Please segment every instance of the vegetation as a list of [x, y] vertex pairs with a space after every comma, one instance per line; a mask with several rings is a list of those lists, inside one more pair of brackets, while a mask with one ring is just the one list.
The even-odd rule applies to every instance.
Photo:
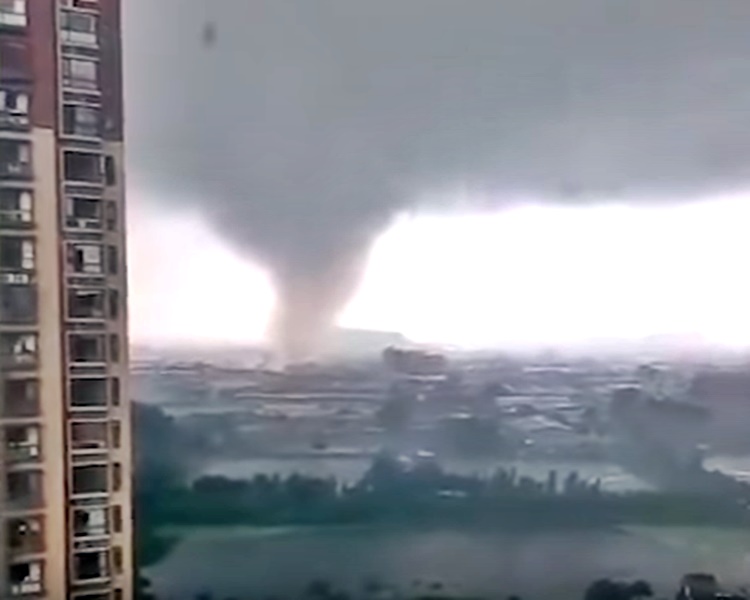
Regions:
[[[336, 587], [331, 581], [319, 579], [311, 581], [299, 595], [293, 598], [272, 597], [276, 600], [353, 600], [357, 599], [370, 600], [384, 599], [401, 600], [484, 600], [480, 598], [464, 597], [448, 593], [440, 582], [423, 583], [421, 592], [404, 593], [395, 587], [376, 581], [366, 581], [359, 590], [349, 591]], [[606, 579], [600, 579], [590, 584], [583, 594], [583, 600], [637, 600], [653, 597], [652, 585], [645, 581], [625, 582]], [[195, 600], [220, 600], [210, 593], [205, 592], [195, 596]], [[157, 596], [150, 594], [142, 596], [142, 600], [158, 600]], [[519, 596], [509, 595], [506, 600], [522, 600]], [[743, 597], [732, 596], [730, 600], [747, 600]], [[240, 600], [234, 597], [221, 600]]]
[[492, 477], [484, 478], [446, 473], [432, 461], [413, 466], [388, 456], [377, 458], [360, 481], [352, 485], [342, 485], [334, 479], [324, 479], [296, 474], [288, 477], [258, 475], [250, 480], [235, 480], [220, 476], [201, 477], [190, 485], [169, 483], [168, 477], [159, 484], [143, 486], [139, 491], [142, 523], [150, 527], [180, 526], [253, 525], [258, 526], [301, 525], [386, 524], [488, 525], [502, 527], [585, 527], [624, 524], [736, 524], [745, 522], [747, 510], [728, 499], [712, 496], [645, 492], [624, 494], [603, 492], [597, 483], [583, 482], [574, 471], [560, 483], [554, 471], [544, 483], [520, 476], [513, 470], [499, 469]]

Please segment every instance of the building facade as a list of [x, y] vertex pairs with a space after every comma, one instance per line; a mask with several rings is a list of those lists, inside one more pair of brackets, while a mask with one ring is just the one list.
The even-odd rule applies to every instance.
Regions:
[[0, 532], [0, 598], [35, 598], [93, 600], [132, 598], [131, 438], [128, 387], [127, 293], [126, 284], [120, 0], [0, 0]]

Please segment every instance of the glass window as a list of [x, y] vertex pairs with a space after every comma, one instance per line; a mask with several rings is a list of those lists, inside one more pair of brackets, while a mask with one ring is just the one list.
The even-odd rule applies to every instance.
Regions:
[[97, 42], [97, 19], [95, 15], [83, 13], [64, 11], [61, 16], [61, 38], [63, 42], [68, 44], [95, 45]]
[[3, 25], [13, 27], [25, 27], [27, 24], [26, 0], [0, 0], [0, 25]]
[[21, 226], [33, 223], [33, 199], [32, 192], [28, 190], [12, 189], [6, 188], [0, 190], [0, 224], [7, 226]]
[[112, 362], [119, 362], [120, 358], [120, 351], [119, 336], [116, 334], [110, 334], [109, 338], [110, 346], [110, 355], [109, 357]]
[[103, 274], [102, 246], [97, 244], [70, 244], [68, 251], [68, 263], [73, 272], [78, 273], [93, 274], [91, 275]]
[[65, 86], [84, 89], [98, 89], [98, 63], [93, 60], [74, 58], [64, 58], [62, 67], [63, 73], [63, 82]]
[[100, 108], [88, 106], [72, 105], [65, 105], [63, 109], [63, 119], [64, 133], [67, 135], [74, 135], [88, 137], [98, 137], [100, 134]]
[[32, 73], [29, 46], [25, 41], [14, 39], [0, 39], [0, 78], [4, 81], [29, 81], [32, 77]]
[[108, 263], [108, 273], [111, 275], [115, 275], [119, 272], [118, 263], [118, 250], [116, 246], [109, 246], [107, 255]]

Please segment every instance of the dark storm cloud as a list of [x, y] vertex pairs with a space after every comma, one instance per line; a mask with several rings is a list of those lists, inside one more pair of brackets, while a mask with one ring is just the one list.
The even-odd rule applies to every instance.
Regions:
[[279, 335], [300, 352], [329, 321], [355, 286], [370, 243], [395, 212], [424, 195], [459, 186], [477, 190], [499, 203], [522, 195], [565, 202], [580, 197], [658, 198], [679, 199], [745, 185], [750, 175], [750, 2], [743, 0], [303, 0], [128, 0], [125, 4], [130, 167], [133, 181], [175, 198], [197, 203], [217, 230], [243, 251], [266, 262], [274, 275], [282, 303]]

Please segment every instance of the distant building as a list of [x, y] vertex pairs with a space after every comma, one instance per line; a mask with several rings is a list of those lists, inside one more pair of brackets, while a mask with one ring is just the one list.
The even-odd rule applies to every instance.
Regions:
[[747, 432], [750, 428], [750, 370], [717, 370], [697, 373], [694, 377], [688, 391], [689, 397], [696, 403], [710, 410], [712, 415], [711, 434], [711, 442], [713, 446], [730, 450], [745, 450], [750, 448], [750, 439]]
[[420, 350], [404, 350], [391, 346], [383, 351], [382, 356], [385, 366], [395, 373], [410, 376], [443, 377], [447, 374], [448, 368], [448, 360], [444, 355], [437, 353]]

